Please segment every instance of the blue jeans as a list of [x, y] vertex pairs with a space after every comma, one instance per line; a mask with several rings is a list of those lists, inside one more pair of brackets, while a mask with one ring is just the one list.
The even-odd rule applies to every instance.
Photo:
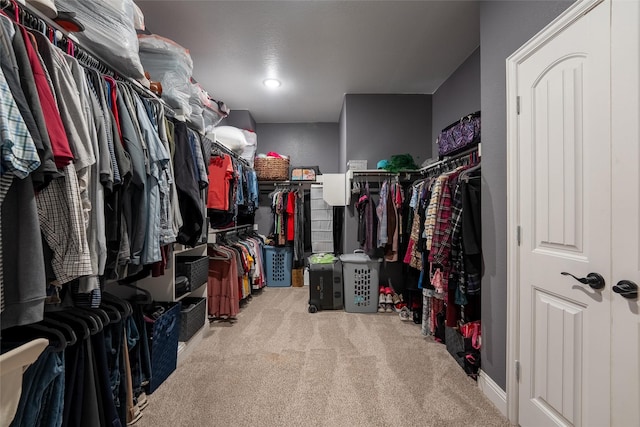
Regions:
[[26, 370], [23, 376], [22, 391], [17, 411], [11, 427], [33, 426], [37, 425], [58, 427], [62, 425], [62, 419], [64, 395], [64, 352], [55, 353], [50, 348], [46, 348], [36, 361]]

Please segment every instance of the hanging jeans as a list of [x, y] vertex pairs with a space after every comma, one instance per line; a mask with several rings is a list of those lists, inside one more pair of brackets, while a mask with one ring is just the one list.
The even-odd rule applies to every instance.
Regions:
[[36, 361], [26, 370], [23, 376], [22, 391], [17, 411], [11, 427], [28, 426], [37, 426], [58, 427], [62, 425], [65, 375], [64, 352], [53, 352], [50, 348], [46, 348]]

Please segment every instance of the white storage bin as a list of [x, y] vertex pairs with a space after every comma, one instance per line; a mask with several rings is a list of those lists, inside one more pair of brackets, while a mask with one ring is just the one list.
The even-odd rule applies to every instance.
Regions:
[[313, 241], [312, 242], [312, 251], [315, 253], [333, 253], [334, 249], [333, 242]]
[[368, 161], [366, 160], [349, 160], [347, 163], [347, 169], [350, 170], [366, 170], [368, 165]]
[[311, 232], [311, 236], [312, 242], [316, 241], [323, 242], [328, 242], [333, 243], [333, 231], [316, 231], [312, 230]]
[[317, 231], [328, 231], [332, 232], [333, 230], [333, 221], [331, 220], [321, 220], [313, 218], [311, 220], [311, 230], [312, 232]]
[[333, 209], [312, 209], [311, 212], [311, 220], [314, 221], [318, 220], [319, 221], [332, 221], [333, 219]]
[[311, 210], [332, 210], [331, 206], [326, 203], [323, 199], [311, 199]]
[[313, 199], [323, 199], [323, 187], [321, 186], [312, 186], [310, 189], [310, 198]]

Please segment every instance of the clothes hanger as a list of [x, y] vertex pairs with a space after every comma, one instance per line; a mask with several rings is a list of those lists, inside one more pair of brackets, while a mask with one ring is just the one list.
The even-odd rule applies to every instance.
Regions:
[[77, 336], [75, 332], [71, 326], [63, 322], [45, 316], [42, 321], [36, 323], [47, 327], [59, 330], [65, 335], [66, 341], [66, 346], [72, 346], [76, 344], [78, 340]]
[[44, 314], [48, 318], [52, 318], [68, 324], [73, 328], [77, 336], [84, 340], [88, 338], [91, 334], [91, 330], [88, 322], [84, 319], [78, 316], [74, 316], [64, 311], [49, 311]]
[[216, 260], [227, 261], [231, 259], [230, 255], [224, 251], [220, 250], [218, 245], [214, 243], [210, 243], [209, 242], [208, 247], [215, 251], [217, 251], [218, 256], [209, 256], [210, 261], [211, 260]]
[[90, 334], [94, 335], [102, 331], [103, 327], [101, 320], [99, 316], [93, 313], [88, 311], [74, 310], [67, 309], [62, 312], [66, 316], [76, 316], [86, 321], [88, 326], [89, 326]]
[[111, 305], [108, 303], [101, 302], [100, 309], [104, 310], [108, 316], [109, 320], [109, 323], [116, 323], [122, 320], [122, 316], [119, 310], [116, 306]]
[[45, 338], [49, 340], [49, 344], [53, 352], [57, 353], [63, 351], [67, 346], [67, 340], [63, 333], [59, 330], [55, 329], [39, 324], [30, 324], [6, 329], [2, 331], [2, 339], [5, 341], [20, 343], [28, 341], [35, 338]]
[[74, 310], [78, 310], [86, 313], [90, 315], [94, 315], [98, 317], [102, 325], [102, 327], [107, 326], [110, 322], [110, 318], [106, 311], [100, 308], [95, 308], [75, 307]]
[[131, 316], [133, 313], [133, 309], [129, 302], [114, 295], [103, 291], [102, 296], [102, 304], [107, 303], [118, 308], [118, 309], [121, 314], [121, 316], [125, 318]]

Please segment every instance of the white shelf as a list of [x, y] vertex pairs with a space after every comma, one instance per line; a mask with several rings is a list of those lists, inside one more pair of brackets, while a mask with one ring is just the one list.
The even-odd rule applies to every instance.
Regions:
[[177, 366], [180, 366], [188, 357], [193, 351], [196, 346], [202, 342], [206, 328], [208, 327], [208, 321], [205, 317], [205, 323], [191, 338], [188, 342], [178, 342]]
[[150, 292], [152, 298], [156, 301], [178, 301], [188, 296], [206, 297], [206, 285], [201, 286], [197, 289], [189, 293], [182, 295], [177, 298], [175, 296], [175, 268], [176, 258], [184, 254], [206, 256], [207, 244], [204, 243], [192, 248], [179, 244], [175, 244], [172, 258], [170, 260], [163, 276], [155, 277], [148, 277], [137, 282], [137, 286]]

